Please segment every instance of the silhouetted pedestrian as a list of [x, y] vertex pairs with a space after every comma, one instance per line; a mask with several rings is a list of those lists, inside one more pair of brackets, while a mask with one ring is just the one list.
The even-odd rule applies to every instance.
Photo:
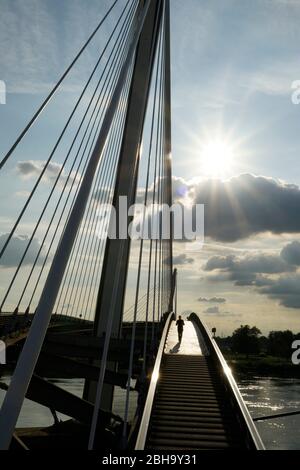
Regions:
[[181, 317], [180, 315], [176, 323], [178, 334], [178, 341], [181, 342], [183, 333], [184, 322], [182, 318]]

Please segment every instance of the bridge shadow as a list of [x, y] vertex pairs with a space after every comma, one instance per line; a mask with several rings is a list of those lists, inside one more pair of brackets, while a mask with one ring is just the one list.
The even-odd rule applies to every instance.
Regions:
[[169, 353], [171, 354], [175, 354], [179, 352], [180, 348], [181, 342], [179, 342], [171, 349], [170, 349]]

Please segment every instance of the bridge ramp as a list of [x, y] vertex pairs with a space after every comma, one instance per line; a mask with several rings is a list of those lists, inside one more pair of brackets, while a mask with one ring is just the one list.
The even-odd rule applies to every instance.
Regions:
[[175, 323], [174, 321], [170, 329], [162, 362], [152, 412], [146, 447], [147, 449], [174, 450], [182, 450], [189, 449], [193, 450], [243, 448], [245, 444], [241, 441], [239, 424], [230, 404], [226, 390], [219, 372], [215, 367], [202, 338], [192, 322], [186, 322], [181, 346], [178, 341]]

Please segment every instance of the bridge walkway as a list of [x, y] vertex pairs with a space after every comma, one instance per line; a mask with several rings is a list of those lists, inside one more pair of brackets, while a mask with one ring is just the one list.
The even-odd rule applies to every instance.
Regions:
[[253, 443], [247, 434], [247, 425], [236, 406], [232, 389], [228, 386], [226, 377], [223, 368], [219, 366], [210, 348], [209, 341], [194, 321], [185, 321], [185, 325], [182, 342], [178, 341], [175, 321], [171, 321], [161, 360], [151, 411], [149, 415], [146, 437], [144, 443], [144, 449], [175, 450], [205, 450], [250, 449]]

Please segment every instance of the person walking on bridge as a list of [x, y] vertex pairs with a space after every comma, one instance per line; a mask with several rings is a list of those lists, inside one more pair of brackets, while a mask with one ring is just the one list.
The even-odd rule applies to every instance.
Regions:
[[178, 319], [176, 322], [177, 329], [178, 333], [178, 340], [181, 344], [182, 339], [184, 323], [184, 321], [180, 315]]

